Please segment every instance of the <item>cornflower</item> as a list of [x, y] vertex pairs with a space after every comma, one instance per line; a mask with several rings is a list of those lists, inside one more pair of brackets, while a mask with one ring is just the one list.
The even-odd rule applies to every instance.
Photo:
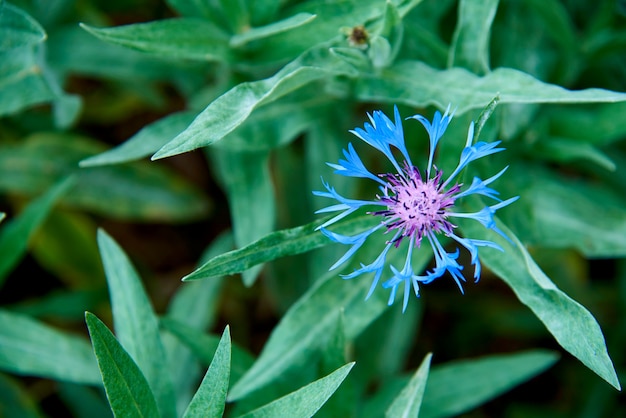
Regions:
[[[344, 197], [322, 179], [326, 191], [314, 191], [314, 195], [334, 199], [338, 203], [319, 210], [315, 213], [342, 212], [317, 227], [331, 241], [352, 246], [329, 270], [335, 269], [352, 257], [371, 235], [380, 230], [391, 235], [378, 257], [369, 264], [365, 264], [351, 273], [341, 276], [345, 279], [351, 279], [364, 274], [373, 273], [374, 277], [366, 298], [368, 299], [376, 288], [385, 269], [387, 256], [392, 247], [398, 248], [402, 241], [409, 240], [405, 262], [401, 269], [389, 265], [392, 275], [382, 283], [382, 288], [391, 289], [388, 304], [393, 304], [399, 286], [404, 283], [403, 312], [406, 308], [411, 287], [418, 298], [421, 284], [428, 284], [447, 273], [451, 275], [462, 293], [465, 278], [462, 272], [463, 266], [458, 263], [459, 247], [448, 253], [440, 242], [440, 236], [451, 238], [467, 250], [474, 269], [475, 283], [480, 279], [481, 267], [477, 247], [490, 247], [503, 251], [501, 247], [492, 241], [461, 237], [455, 233], [454, 218], [468, 218], [480, 222], [483, 226], [496, 232], [507, 239], [506, 235], [495, 225], [494, 216], [497, 210], [517, 200], [519, 196], [502, 201], [498, 197], [499, 193], [488, 186], [505, 172], [508, 166], [485, 181], [475, 176], [468, 187], [455, 182], [462, 170], [474, 161], [505, 149], [497, 147], [500, 141], [490, 143], [480, 142], [472, 145], [474, 134], [474, 122], [470, 124], [466, 141], [457, 166], [445, 180], [443, 173], [433, 163], [436, 147], [453, 117], [449, 106], [443, 115], [437, 110], [431, 122], [419, 114], [406, 119], [417, 119], [429, 133], [429, 154], [425, 171], [421, 172], [412, 162], [406, 148], [401, 119], [398, 109], [394, 106], [395, 124], [381, 111], [374, 111], [372, 115], [368, 114], [371, 123], [365, 123], [364, 129], [358, 128], [350, 131], [358, 138], [382, 153], [393, 165], [395, 172], [375, 175], [366, 168], [351, 143], [343, 151], [344, 159], [340, 159], [337, 164], [327, 163], [339, 175], [370, 179], [378, 184], [380, 192], [373, 200], [357, 200]], [[369, 206], [373, 209], [365, 213], [381, 218], [379, 224], [361, 233], [351, 236], [342, 235], [331, 231], [326, 228], [361, 208]], [[425, 239], [434, 251], [435, 267], [421, 275], [416, 274], [412, 266], [413, 253]], [[474, 213], [461, 212], [456, 205], [458, 199], [476, 194], [484, 196], [497, 202]], [[392, 147], [399, 151], [404, 160], [400, 164], [392, 152]]]

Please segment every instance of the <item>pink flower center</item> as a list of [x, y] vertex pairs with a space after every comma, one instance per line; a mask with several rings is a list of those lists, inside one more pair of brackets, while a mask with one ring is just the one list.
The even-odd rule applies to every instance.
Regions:
[[459, 190], [461, 185], [455, 185], [446, 191], [441, 191], [441, 171], [437, 171], [435, 176], [426, 182], [422, 181], [418, 168], [405, 164], [403, 175], [395, 174], [385, 174], [389, 186], [383, 196], [378, 196], [379, 200], [387, 204], [387, 210], [373, 212], [373, 214], [383, 216], [389, 221], [386, 226], [388, 231], [393, 229], [400, 230], [401, 234], [394, 240], [394, 245], [398, 246], [404, 237], [414, 237], [416, 246], [420, 245], [422, 237], [429, 232], [442, 232], [450, 234], [455, 226], [447, 220], [447, 210], [454, 205], [455, 195]]

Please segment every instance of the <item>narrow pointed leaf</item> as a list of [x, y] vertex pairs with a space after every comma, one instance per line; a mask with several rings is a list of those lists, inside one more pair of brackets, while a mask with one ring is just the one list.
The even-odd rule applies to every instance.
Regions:
[[123, 163], [140, 159], [151, 155], [186, 128], [195, 116], [193, 112], [177, 112], [169, 115], [153, 123], [147, 125], [121, 145], [96, 155], [87, 158], [81, 161], [79, 165], [83, 167]]
[[[255, 265], [289, 255], [300, 254], [332, 243], [319, 231], [315, 229], [326, 220], [319, 220], [305, 225], [272, 233], [247, 246], [215, 257], [193, 272], [183, 278], [185, 281], [232, 274], [241, 272]], [[368, 229], [378, 221], [370, 216], [364, 216], [337, 223], [334, 232], [351, 235]]]
[[95, 359], [87, 341], [76, 336], [62, 332], [27, 316], [0, 310], [0, 369], [17, 374], [43, 377], [58, 380], [86, 384], [99, 384], [100, 380]]
[[109, 28], [97, 28], [81, 23], [82, 28], [93, 35], [105, 41], [169, 58], [202, 60], [203, 61], [229, 61], [228, 38], [226, 34], [206, 20], [189, 18], [173, 18], [144, 23], [133, 24]]
[[146, 379], [137, 365], [116, 339], [107, 327], [94, 315], [87, 312], [85, 317], [100, 370], [109, 403], [113, 412], [116, 417], [158, 417], [159, 413], [156, 402]]
[[223, 333], [213, 359], [198, 390], [194, 396], [183, 416], [185, 418], [209, 418], [214, 417], [218, 418], [222, 416], [224, 412], [227, 392], [229, 384], [231, 353], [230, 334], [228, 325]]
[[366, 75], [356, 80], [355, 94], [359, 99], [367, 101], [393, 103], [401, 103], [411, 106], [421, 107], [431, 105], [444, 109], [452, 102], [457, 108], [457, 114], [461, 114], [471, 109], [486, 107], [499, 92], [501, 103], [582, 103], [621, 102], [626, 101], [626, 94], [602, 89], [568, 90], [562, 87], [542, 82], [526, 73], [510, 68], [499, 68], [481, 78], [461, 68], [438, 70], [418, 61], [404, 61], [382, 71], [380, 76]]
[[0, 266], [0, 285], [3, 283], [8, 274], [19, 262], [24, 255], [30, 240], [34, 234], [44, 221], [54, 205], [69, 188], [73, 183], [73, 178], [66, 178], [52, 187], [44, 194], [32, 202], [15, 218], [3, 224], [0, 228]]
[[354, 365], [354, 363], [348, 363], [330, 374], [298, 390], [276, 400], [269, 404], [245, 414], [240, 418], [277, 418], [287, 416], [294, 418], [308, 418], [314, 415], [337, 389], [346, 377]]
[[391, 418], [403, 418], [418, 417], [428, 378], [432, 353], [427, 354], [422, 363], [412, 378], [400, 393], [394, 400], [387, 410], [385, 416]]
[[559, 289], [545, 274], [534, 261], [524, 246], [506, 226], [498, 223], [498, 227], [513, 241], [507, 241], [498, 234], [484, 228], [476, 222], [461, 222], [461, 226], [465, 234], [474, 238], [494, 241], [504, 249], [504, 253], [490, 248], [481, 249], [481, 261], [510, 286], [520, 301], [529, 307], [544, 324], [560, 345], [606, 381], [617, 389], [621, 387], [612, 362], [609, 356], [603, 335], [599, 325], [590, 312]]
[[109, 287], [115, 330], [120, 343], [137, 364], [149, 383], [153, 391], [161, 413], [163, 417], [175, 416], [175, 398], [172, 384], [167, 368], [163, 366], [166, 358], [158, 327], [158, 320], [137, 274], [129, 260], [123, 251], [113, 239], [104, 230], [99, 230], [97, 238]]
[[490, 356], [477, 359], [458, 361], [436, 366], [431, 369], [419, 417], [426, 418], [438, 418], [455, 416], [468, 411], [528, 380], [552, 366], [559, 358], [557, 353], [544, 350], [535, 350], [511, 354]]
[[320, 79], [334, 75], [349, 74], [354, 72], [352, 67], [329, 52], [328, 47], [309, 50], [296, 60], [286, 66], [273, 76], [263, 80], [242, 83], [227, 92], [214, 101], [200, 113], [188, 128], [160, 149], [152, 158], [157, 159], [175, 155], [208, 145], [220, 140], [246, 120], [256, 108], [275, 100], [297, 89]]
[[449, 67], [463, 67], [476, 74], [486, 74], [489, 70], [489, 46], [491, 25], [495, 16], [498, 6], [499, 0], [491, 0], [478, 2], [470, 0], [461, 0], [459, 4], [458, 20], [454, 34], [448, 62]]
[[[419, 414], [419, 418], [435, 418], [454, 417], [469, 411], [506, 392], [544, 371], [555, 363], [559, 357], [558, 353], [545, 350], [534, 350], [510, 354], [485, 356], [481, 358], [456, 361], [434, 366], [430, 369], [428, 380]], [[410, 381], [411, 377], [407, 376], [402, 378], [389, 380], [363, 408], [364, 418], [374, 418], [382, 415], [389, 404]]]
[[242, 33], [233, 36], [230, 41], [230, 46], [237, 48], [242, 46], [250, 42], [261, 39], [299, 27], [308, 23], [317, 16], [309, 13], [298, 13], [298, 14], [282, 20], [260, 27], [252, 28]]

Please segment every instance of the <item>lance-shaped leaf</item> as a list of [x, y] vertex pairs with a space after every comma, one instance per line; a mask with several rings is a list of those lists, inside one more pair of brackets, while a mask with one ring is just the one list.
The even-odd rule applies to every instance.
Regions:
[[390, 418], [401, 417], [418, 417], [429, 373], [432, 353], [428, 353], [417, 371], [408, 383], [394, 400], [387, 410], [385, 415]]
[[229, 384], [231, 352], [231, 345], [229, 328], [227, 326], [223, 333], [212, 361], [197, 391], [183, 416], [185, 418], [201, 418], [222, 417], [225, 408], [226, 396]]
[[167, 417], [175, 417], [175, 398], [172, 383], [167, 369], [164, 365], [166, 358], [158, 327], [158, 320], [136, 272], [125, 254], [113, 239], [103, 230], [99, 230], [97, 238], [109, 287], [114, 324], [117, 337], [122, 345], [139, 367], [152, 388], [162, 416]]
[[206, 61], [228, 61], [230, 52], [228, 46], [228, 36], [216, 26], [203, 19], [185, 18], [173, 18], [144, 23], [133, 24], [109, 28], [96, 28], [81, 23], [81, 27], [93, 35], [103, 40], [142, 51], [159, 55], [167, 58], [192, 59]]
[[542, 82], [526, 73], [510, 68], [499, 68], [481, 77], [460, 68], [438, 70], [418, 61], [404, 61], [382, 71], [378, 77], [368, 74], [356, 79], [355, 94], [360, 100], [376, 102], [401, 103], [411, 106], [420, 107], [431, 105], [444, 109], [452, 102], [457, 108], [457, 115], [472, 109], [486, 107], [496, 95], [500, 94], [500, 103], [578, 103], [619, 102], [626, 101], [626, 94], [600, 89], [589, 89], [574, 91], [555, 85]]
[[459, 222], [464, 233], [475, 238], [493, 241], [504, 249], [504, 253], [491, 248], [481, 249], [481, 261], [510, 286], [520, 301], [529, 307], [544, 324], [560, 345], [593, 371], [617, 389], [621, 387], [612, 362], [608, 354], [603, 334], [598, 323], [590, 312], [559, 289], [543, 272], [532, 258], [524, 246], [510, 230], [498, 221], [497, 225], [512, 241], [508, 241], [493, 231], [482, 227], [478, 222]]
[[477, 74], [483, 74], [489, 71], [489, 45], [491, 25], [495, 16], [499, 0], [482, 1], [478, 2], [474, 1], [462, 0], [459, 4], [458, 20], [453, 37], [453, 41], [448, 60], [448, 66], [463, 67]]
[[175, 155], [208, 145], [220, 140], [245, 121], [256, 108], [275, 100], [301, 87], [320, 79], [334, 75], [354, 73], [354, 69], [348, 64], [331, 53], [327, 46], [310, 49], [297, 59], [283, 68], [273, 76], [263, 80], [242, 83], [227, 92], [214, 101], [198, 115], [188, 128], [160, 149], [152, 158], [157, 159]]
[[[481, 358], [456, 361], [434, 366], [430, 369], [428, 380], [419, 414], [420, 418], [440, 418], [457, 416], [491, 400], [544, 371], [555, 363], [559, 359], [558, 353], [544, 350], [533, 350], [511, 354], [486, 356]], [[389, 379], [363, 408], [363, 418], [371, 418], [382, 416], [387, 406], [410, 381], [411, 377], [407, 376], [397, 379]]]
[[451, 362], [433, 367], [430, 373], [420, 415], [421, 417], [434, 418], [451, 417], [470, 410], [528, 380], [549, 368], [559, 359], [558, 353], [544, 350], [533, 350], [524, 352], [502, 355], [494, 355], [476, 359]]
[[87, 312], [85, 317], [100, 370], [109, 403], [113, 412], [116, 417], [158, 417], [159, 413], [156, 402], [146, 379], [137, 365], [116, 339], [107, 327], [94, 315]]
[[292, 418], [307, 418], [313, 416], [336, 390], [346, 377], [354, 365], [354, 363], [348, 363], [330, 374], [300, 389], [246, 414], [239, 418], [267, 418], [288, 416]]
[[250, 42], [261, 39], [299, 27], [308, 23], [317, 16], [309, 13], [299, 13], [290, 17], [270, 24], [265, 26], [252, 28], [240, 34], [237, 34], [232, 37], [229, 45], [235, 48], [241, 47]]
[[5, 278], [12, 269], [20, 260], [27, 249], [28, 243], [33, 235], [41, 225], [54, 205], [66, 191], [70, 188], [73, 183], [73, 178], [66, 178], [49, 189], [45, 194], [34, 200], [15, 218], [0, 227], [0, 285], [4, 282]]
[[[329, 239], [315, 229], [325, 221], [319, 220], [305, 225], [272, 233], [245, 247], [222, 254], [212, 259], [196, 270], [183, 278], [185, 281], [232, 274], [241, 272], [255, 265], [282, 257], [302, 253], [330, 244]], [[352, 235], [372, 227], [378, 220], [370, 216], [362, 216], [336, 223], [335, 232], [343, 234]]]
[[[233, 227], [233, 231], [236, 245], [241, 247], [257, 240], [273, 230], [275, 221], [275, 201], [274, 192], [269, 165], [269, 154], [263, 151], [259, 152], [244, 152], [216, 149], [212, 149], [211, 155], [221, 184], [227, 194]], [[246, 286], [252, 285], [261, 269], [262, 265], [258, 265], [243, 272], [243, 281]], [[255, 216], [250, 216], [251, 212]]]
[[0, 310], [0, 369], [18, 374], [43, 377], [65, 381], [86, 384], [99, 384], [100, 380], [95, 360], [87, 341], [81, 338], [60, 331], [27, 316]]

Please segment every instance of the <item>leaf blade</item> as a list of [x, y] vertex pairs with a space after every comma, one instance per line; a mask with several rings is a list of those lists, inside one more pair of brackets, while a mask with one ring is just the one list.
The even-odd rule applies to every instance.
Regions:
[[166, 359], [165, 352], [160, 336], [157, 317], [138, 276], [126, 255], [118, 245], [104, 230], [100, 229], [97, 238], [108, 283], [115, 329], [120, 343], [125, 349], [141, 370], [153, 391], [162, 416], [167, 417], [175, 416], [175, 399], [173, 387], [170, 377], [163, 365]]
[[300, 389], [246, 414], [239, 418], [259, 418], [282, 417], [287, 410], [290, 417], [297, 418], [301, 417], [306, 418], [314, 415], [335, 391], [347, 376], [354, 365], [354, 361], [341, 367], [330, 374]]
[[71, 382], [96, 385], [101, 382], [94, 357], [88, 343], [83, 339], [60, 331], [27, 316], [0, 309], [0, 369], [24, 375], [31, 375]]
[[229, 327], [227, 326], [223, 333], [212, 361], [197, 391], [182, 418], [194, 418], [213, 417], [218, 418], [222, 416], [225, 408], [226, 396], [229, 384], [231, 353], [231, 348]]
[[418, 416], [426, 387], [426, 382], [428, 378], [432, 353], [428, 353], [425, 357], [414, 375], [403, 389], [394, 400], [385, 413], [386, 417], [414, 417]]
[[159, 416], [157, 404], [146, 379], [137, 365], [105, 325], [94, 315], [87, 312], [85, 317], [100, 370], [109, 403], [115, 416], [142, 417], [155, 417]]

